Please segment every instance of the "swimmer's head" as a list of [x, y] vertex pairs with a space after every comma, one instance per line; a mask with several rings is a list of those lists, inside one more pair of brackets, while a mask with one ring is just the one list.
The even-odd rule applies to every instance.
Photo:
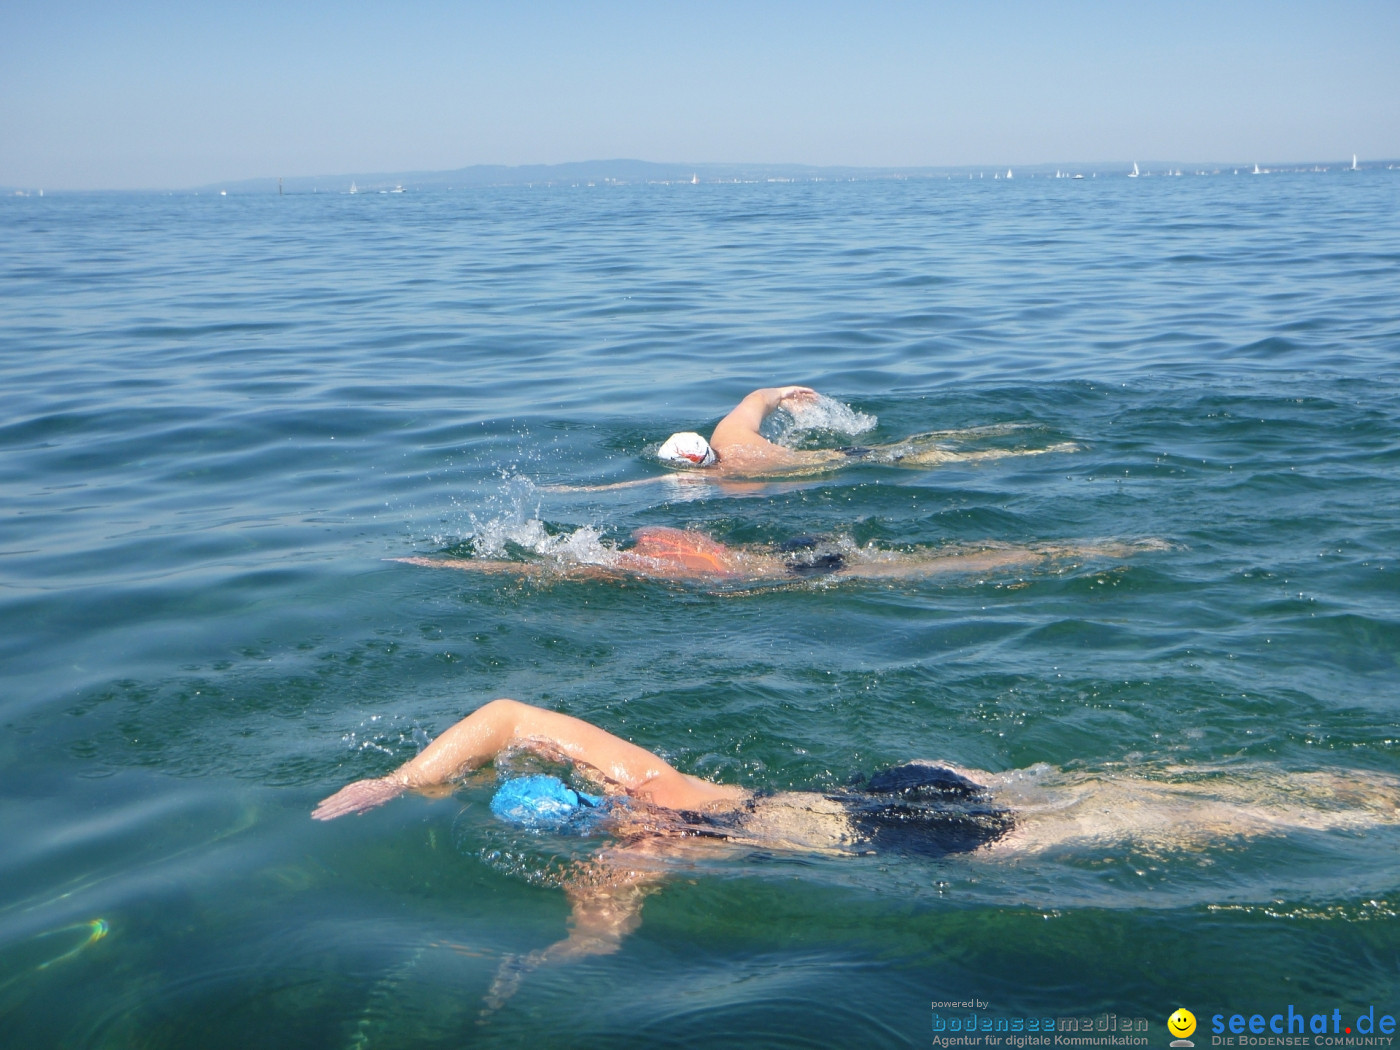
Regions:
[[717, 456], [707, 441], [699, 433], [689, 432], [682, 432], [671, 435], [662, 445], [657, 454], [659, 458], [666, 462], [684, 466], [709, 467], [717, 461]]
[[574, 823], [585, 811], [596, 809], [603, 801], [602, 797], [576, 791], [554, 776], [540, 774], [509, 779], [501, 785], [490, 802], [491, 812], [499, 818], [515, 825], [534, 830], [562, 830]]

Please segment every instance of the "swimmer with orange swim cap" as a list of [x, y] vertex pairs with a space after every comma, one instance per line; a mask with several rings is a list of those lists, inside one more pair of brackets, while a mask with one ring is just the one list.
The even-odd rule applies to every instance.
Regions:
[[631, 545], [621, 549], [602, 548], [595, 560], [556, 557], [535, 562], [464, 558], [412, 557], [391, 559], [420, 566], [527, 577], [620, 580], [634, 578], [709, 584], [790, 583], [813, 577], [832, 579], [910, 579], [1024, 569], [1058, 560], [1122, 557], [1171, 549], [1171, 544], [1154, 539], [1131, 542], [1107, 541], [1089, 543], [1030, 546], [990, 543], [974, 547], [949, 547], [908, 551], [880, 550], [808, 535], [773, 545], [727, 545], [697, 530], [652, 526], [635, 531]]

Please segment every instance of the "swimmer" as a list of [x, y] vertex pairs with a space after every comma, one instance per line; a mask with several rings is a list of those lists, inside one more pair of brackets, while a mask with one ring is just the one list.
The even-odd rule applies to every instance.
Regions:
[[983, 461], [1007, 457], [1078, 451], [1081, 446], [1069, 441], [1034, 449], [995, 449], [956, 451], [946, 448], [943, 439], [994, 434], [1018, 429], [1018, 425], [919, 434], [892, 444], [824, 450], [794, 450], [766, 439], [759, 431], [765, 420], [780, 408], [800, 418], [804, 407], [817, 405], [823, 398], [816, 390], [799, 384], [754, 390], [717, 424], [708, 442], [698, 432], [676, 432], [659, 447], [657, 457], [670, 466], [681, 468], [688, 473], [591, 486], [541, 486], [545, 491], [602, 491], [632, 487], [669, 479], [705, 477], [720, 479], [784, 478], [819, 474], [860, 461], [910, 467], [922, 467], [946, 463]]
[[1258, 767], [1174, 769], [1117, 774], [1066, 773], [1044, 766], [993, 774], [941, 762], [915, 761], [875, 774], [862, 785], [830, 792], [756, 792], [683, 773], [657, 755], [577, 718], [504, 698], [486, 704], [444, 732], [417, 756], [386, 776], [353, 782], [322, 801], [310, 815], [320, 822], [365, 812], [409, 791], [440, 795], [471, 771], [511, 753], [524, 752], [573, 767], [580, 789], [543, 775], [507, 780], [490, 804], [493, 815], [522, 827], [606, 834], [613, 843], [570, 869], [561, 882], [572, 907], [568, 937], [523, 959], [507, 958], [486, 1001], [492, 1010], [511, 994], [524, 972], [545, 962], [616, 951], [625, 935], [638, 927], [644, 897], [686, 851], [734, 848], [836, 856], [895, 855], [993, 860], [1060, 850], [1111, 849], [1130, 843], [1147, 850], [1199, 850], [1211, 844], [1296, 831], [1359, 830], [1400, 823], [1400, 780], [1377, 773], [1287, 772]]
[[409, 564], [493, 574], [574, 579], [624, 580], [631, 578], [718, 584], [790, 583], [815, 577], [830, 579], [916, 579], [947, 575], [1004, 571], [1025, 568], [1059, 559], [1120, 558], [1143, 552], [1171, 549], [1169, 544], [1159, 540], [1028, 546], [989, 544], [972, 547], [903, 552], [861, 548], [805, 536], [777, 545], [726, 545], [698, 531], [654, 526], [636, 530], [630, 548], [599, 547], [591, 552], [536, 561], [414, 557], [392, 559]]
[[995, 804], [977, 784], [949, 766], [916, 762], [875, 775], [862, 789], [836, 793], [788, 792], [757, 794], [737, 786], [718, 784], [681, 772], [655, 754], [577, 718], [504, 698], [489, 702], [441, 734], [416, 757], [384, 777], [355, 781], [322, 801], [310, 815], [323, 822], [372, 809], [409, 790], [436, 795], [473, 770], [504, 755], [522, 751], [571, 766], [592, 792], [569, 788], [555, 778], [539, 775], [506, 781], [490, 805], [494, 815], [523, 827], [606, 832], [617, 843], [571, 869], [562, 886], [572, 905], [569, 937], [523, 960], [507, 959], [487, 1000], [493, 1009], [512, 992], [524, 972], [542, 963], [616, 951], [625, 935], [639, 926], [643, 896], [665, 876], [664, 860], [693, 843], [838, 855], [900, 850], [938, 856], [975, 850], [1005, 835], [1013, 825], [1010, 813]]

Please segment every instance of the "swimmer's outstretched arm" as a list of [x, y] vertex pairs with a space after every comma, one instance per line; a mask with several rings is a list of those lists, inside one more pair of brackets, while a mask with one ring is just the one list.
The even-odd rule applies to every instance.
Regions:
[[745, 798], [743, 789], [717, 785], [677, 771], [657, 755], [576, 718], [507, 699], [497, 699], [486, 704], [441, 734], [422, 753], [385, 777], [356, 781], [321, 802], [312, 815], [314, 819], [327, 820], [373, 808], [408, 790], [428, 790], [445, 785], [510, 749], [523, 749], [590, 769], [619, 791], [663, 808], [700, 809]]
[[386, 560], [419, 566], [449, 568], [486, 574], [508, 574], [520, 576], [537, 576], [545, 574], [545, 567], [534, 563], [500, 560], [456, 558], [403, 557]]
[[[602, 492], [620, 490], [667, 482], [674, 482], [690, 478], [690, 475], [678, 474], [666, 474], [652, 477], [589, 485], [550, 484], [537, 486], [539, 491], [553, 493]], [[698, 481], [708, 481], [708, 478], [696, 477]]]
[[574, 578], [599, 579], [620, 579], [626, 576], [606, 566], [575, 563], [554, 567], [535, 562], [461, 558], [406, 557], [387, 560], [426, 567], [446, 568], [492, 575], [504, 574], [526, 577], [563, 576]]
[[540, 966], [568, 962], [585, 957], [616, 952], [625, 937], [640, 925], [644, 897], [663, 876], [654, 871], [634, 871], [595, 859], [584, 863], [569, 876], [563, 887], [571, 905], [568, 937], [545, 948], [523, 955], [505, 955], [485, 998], [480, 1017], [486, 1019], [515, 994], [524, 978]]

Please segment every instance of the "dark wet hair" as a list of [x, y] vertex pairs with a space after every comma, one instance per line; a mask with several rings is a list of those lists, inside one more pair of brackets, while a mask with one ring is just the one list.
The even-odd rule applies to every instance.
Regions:
[[873, 775], [859, 792], [832, 797], [841, 802], [864, 841], [877, 852], [893, 852], [927, 856], [938, 856], [971, 851], [996, 841], [1010, 831], [1015, 822], [1010, 811], [995, 804], [985, 788], [950, 769], [930, 763], [916, 762], [895, 767]]

